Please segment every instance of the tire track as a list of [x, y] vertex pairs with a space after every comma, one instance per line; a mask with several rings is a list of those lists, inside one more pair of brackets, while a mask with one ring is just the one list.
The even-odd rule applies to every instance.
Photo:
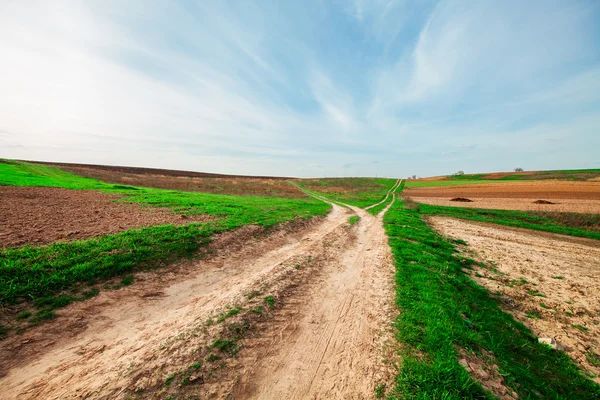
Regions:
[[[393, 311], [393, 270], [390, 253], [382, 223], [383, 215], [395, 200], [394, 194], [392, 203], [376, 218], [360, 208], [349, 206], [361, 218], [356, 230], [353, 245], [337, 255], [337, 259], [322, 268], [323, 280], [308, 288], [297, 310], [281, 310], [289, 316], [293, 315], [297, 318], [292, 329], [284, 329], [282, 334], [270, 343], [270, 348], [253, 356], [254, 363], [250, 362], [233, 393], [233, 398], [265, 399], [318, 399], [360, 399], [373, 397], [377, 383], [388, 383], [392, 372], [381, 362], [385, 353], [384, 343], [392, 337], [386, 327]], [[264, 335], [272, 335], [272, 331], [267, 331]], [[255, 343], [249, 343], [252, 348], [257, 347]], [[274, 324], [271, 330], [278, 330]]]

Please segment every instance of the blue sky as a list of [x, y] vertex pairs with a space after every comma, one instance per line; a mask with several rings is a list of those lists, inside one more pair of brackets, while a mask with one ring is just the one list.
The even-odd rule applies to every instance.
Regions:
[[452, 173], [458, 169], [473, 172], [524, 169], [600, 168], [600, 1], [490, 1], [366, 0], [344, 1], [43, 1], [25, 0], [0, 2], [0, 157], [171, 168], [224, 173], [299, 176], [425, 176]]

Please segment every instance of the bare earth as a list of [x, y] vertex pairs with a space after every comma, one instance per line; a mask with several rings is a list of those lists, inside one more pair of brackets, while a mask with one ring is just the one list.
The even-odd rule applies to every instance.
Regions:
[[46, 244], [58, 241], [73, 240], [94, 237], [136, 228], [166, 224], [183, 224], [195, 221], [207, 221], [214, 218], [206, 216], [183, 217], [165, 209], [143, 208], [136, 204], [115, 202], [118, 196], [104, 194], [97, 191], [86, 191], [44, 187], [20, 187], [0, 186], [0, 247], [14, 247], [30, 244]]
[[[542, 181], [538, 182], [510, 182], [438, 187], [406, 188], [403, 195], [410, 198], [419, 203], [439, 205], [478, 208], [509, 209], [522, 210], [592, 213], [600, 213], [600, 182]], [[450, 198], [463, 197], [471, 199], [473, 203], [463, 203], [451, 202]], [[547, 205], [533, 204], [537, 200], [546, 200], [557, 204]]]
[[[393, 266], [381, 219], [358, 209], [350, 210], [335, 206], [331, 214], [321, 221], [275, 232], [265, 238], [254, 239], [257, 228], [247, 227], [235, 233], [224, 234], [214, 243], [216, 255], [206, 260], [183, 261], [169, 269], [137, 275], [134, 285], [118, 291], [104, 291], [89, 301], [70, 305], [60, 310], [57, 319], [0, 342], [0, 399], [72, 399], [76, 398], [119, 399], [137, 395], [143, 398], [164, 398], [171, 394], [197, 395], [203, 398], [324, 398], [355, 399], [372, 397], [377, 383], [389, 384], [393, 371], [380, 360], [390, 357], [386, 343], [391, 340], [389, 323], [393, 307]], [[217, 352], [221, 361], [206, 361], [206, 355], [216, 352], [210, 345], [244, 320], [251, 322], [236, 358]], [[234, 306], [240, 306], [241, 313], [220, 324], [218, 318]], [[274, 295], [277, 308], [269, 309], [263, 301], [265, 295]], [[354, 226], [348, 225], [348, 216], [358, 213], [362, 219]], [[197, 371], [189, 366], [200, 362], [204, 365]], [[258, 308], [263, 314], [250, 312]]]
[[531, 328], [536, 335], [543, 338], [553, 338], [566, 348], [567, 354], [583, 368], [596, 376], [595, 381], [600, 382], [600, 366], [589, 364], [589, 355], [600, 355], [600, 241], [592, 240], [474, 222], [470, 222], [444, 217], [431, 217], [427, 220], [431, 226], [443, 235], [465, 240], [468, 244], [463, 250], [470, 256], [487, 263], [487, 267], [476, 267], [470, 273], [474, 280], [492, 293], [499, 291], [501, 301], [505, 304], [507, 311]]
[[556, 204], [535, 204], [531, 198], [491, 198], [467, 197], [473, 202], [460, 202], [450, 201], [451, 197], [415, 197], [411, 196], [412, 200], [418, 203], [443, 206], [448, 206], [470, 208], [495, 209], [528, 211], [551, 212], [600, 213], [600, 200], [592, 200], [564, 199], [548, 197], [539, 198]]

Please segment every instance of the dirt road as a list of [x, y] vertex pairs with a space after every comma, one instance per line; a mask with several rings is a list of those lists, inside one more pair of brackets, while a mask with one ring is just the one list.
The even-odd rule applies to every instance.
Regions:
[[[385, 342], [391, 338], [389, 325], [393, 308], [393, 270], [390, 253], [381, 219], [356, 208], [347, 209], [335, 205], [328, 217], [314, 224], [277, 232], [254, 240], [253, 228], [248, 227], [243, 241], [229, 243], [227, 235], [216, 240], [224, 242], [215, 256], [207, 260], [183, 261], [167, 273], [163, 271], [140, 274], [131, 287], [117, 291], [105, 291], [85, 303], [73, 304], [61, 310], [57, 319], [0, 343], [0, 399], [20, 399], [125, 398], [136, 395], [142, 398], [164, 398], [171, 394], [199, 395], [203, 398], [298, 398], [373, 398], [375, 385], [389, 382], [391, 371], [381, 361], [385, 356]], [[241, 316], [232, 317], [225, 322], [223, 316], [233, 309], [250, 317], [267, 293], [277, 299], [277, 307], [261, 315], [240, 340], [240, 349], [236, 355], [214, 363], [206, 355], [214, 349], [214, 344]], [[356, 213], [362, 218], [352, 227], [347, 219]], [[191, 364], [200, 371], [192, 374]], [[179, 384], [169, 384], [177, 377]]]
[[385, 321], [391, 321], [392, 276], [391, 256], [380, 217], [373, 217], [361, 209], [353, 208], [363, 222], [358, 226], [356, 240], [332, 262], [323, 267], [323, 277], [319, 283], [308, 288], [305, 301], [295, 310], [296, 316], [293, 323], [286, 326], [270, 345], [274, 348], [258, 360], [236, 389], [236, 398], [277, 399], [352, 399], [372, 398], [376, 383], [387, 383], [389, 376], [381, 361], [385, 348], [385, 342], [389, 337], [385, 329]]

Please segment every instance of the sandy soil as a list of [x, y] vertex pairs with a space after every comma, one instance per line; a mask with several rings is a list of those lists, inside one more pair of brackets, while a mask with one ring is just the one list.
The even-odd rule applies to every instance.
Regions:
[[376, 218], [358, 208], [353, 208], [362, 221], [357, 228], [357, 240], [343, 254], [339, 254], [335, 261], [324, 266], [322, 278], [308, 289], [301, 304], [287, 315], [281, 328], [272, 326], [280, 335], [273, 335], [265, 353], [253, 360], [251, 371], [244, 376], [234, 393], [234, 398], [275, 399], [363, 399], [372, 397], [377, 383], [389, 383], [390, 371], [381, 361], [390, 337], [381, 321], [392, 321], [393, 268], [390, 251], [381, 221], [382, 215]]
[[585, 182], [553, 181], [521, 182], [509, 182], [433, 187], [409, 188], [405, 188], [404, 195], [415, 198], [428, 197], [446, 198], [449, 199], [457, 197], [477, 198], [528, 199], [534, 200], [541, 199], [548, 200], [553, 199], [557, 200], [562, 199], [592, 200], [600, 201], [600, 182]]
[[431, 217], [427, 220], [433, 228], [444, 235], [465, 240], [469, 244], [462, 249], [470, 256], [485, 262], [488, 267], [476, 267], [471, 273], [473, 279], [492, 293], [501, 292], [500, 299], [508, 311], [533, 330], [536, 335], [543, 338], [553, 338], [566, 348], [567, 354], [583, 368], [596, 376], [595, 381], [600, 383], [600, 366], [589, 363], [589, 357], [600, 357], [600, 241], [530, 231], [523, 229], [502, 227], [497, 225], [463, 221], [444, 217]]
[[135, 204], [113, 202], [119, 197], [101, 193], [97, 191], [83, 191], [44, 187], [18, 187], [0, 186], [0, 247], [16, 247], [28, 244], [44, 244], [60, 241], [75, 240], [113, 233], [136, 228], [165, 224], [183, 224], [195, 221], [207, 221], [214, 218], [207, 216], [182, 217], [166, 209], [143, 208]]
[[[389, 314], [393, 309], [393, 269], [381, 219], [358, 209], [350, 210], [335, 206], [331, 214], [321, 222], [293, 230], [276, 232], [265, 238], [255, 238], [256, 228], [242, 228], [243, 240], [227, 239], [240, 233], [225, 234], [215, 242], [216, 255], [207, 260], [183, 261], [167, 270], [139, 274], [133, 286], [117, 291], [104, 291], [90, 301], [71, 305], [59, 311], [57, 319], [0, 343], [0, 398], [14, 399], [125, 398], [136, 395], [146, 398], [163, 398], [170, 394], [198, 395], [205, 398], [254, 398], [370, 398], [378, 382], [389, 383], [392, 371], [380, 361], [386, 354], [384, 344], [390, 341]], [[240, 315], [224, 323], [213, 323], [214, 319], [235, 305], [241, 307], [250, 319], [251, 311], [268, 293], [277, 298], [277, 309], [264, 312], [242, 342], [243, 346], [235, 358], [225, 358], [219, 363], [210, 364], [205, 359], [214, 340], [223, 336], [233, 321], [243, 322]], [[199, 360], [207, 365], [178, 385], [165, 385], [168, 376], [175, 376]], [[355, 212], [362, 217], [358, 224], [350, 226], [347, 218]]]
[[466, 196], [473, 202], [460, 202], [450, 201], [451, 197], [421, 197], [409, 196], [412, 200], [418, 203], [444, 206], [448, 206], [470, 208], [496, 209], [529, 211], [552, 212], [600, 213], [600, 200], [589, 200], [569, 199], [555, 198], [547, 196], [540, 198], [556, 204], [535, 204], [531, 198], [492, 198], [472, 197], [467, 194]]

